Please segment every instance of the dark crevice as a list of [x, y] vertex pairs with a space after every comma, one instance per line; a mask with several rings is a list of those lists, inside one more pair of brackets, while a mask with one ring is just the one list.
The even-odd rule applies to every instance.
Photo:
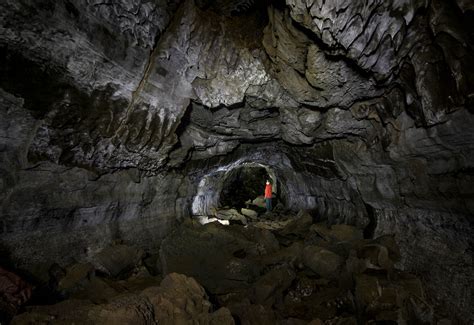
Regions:
[[374, 238], [375, 231], [377, 227], [377, 218], [374, 212], [374, 208], [368, 204], [364, 204], [367, 212], [367, 216], [369, 220], [369, 224], [364, 228], [363, 234], [365, 239], [370, 239]]
[[347, 54], [344, 49], [338, 49], [332, 48], [322, 41], [314, 32], [298, 23], [292, 20], [292, 26], [296, 29], [302, 32], [315, 44], [323, 51], [324, 51], [328, 60], [333, 61], [343, 61], [351, 68], [355, 71], [361, 76], [369, 80], [372, 78], [371, 72], [364, 69], [359, 66], [357, 62], [352, 59], [347, 57]]

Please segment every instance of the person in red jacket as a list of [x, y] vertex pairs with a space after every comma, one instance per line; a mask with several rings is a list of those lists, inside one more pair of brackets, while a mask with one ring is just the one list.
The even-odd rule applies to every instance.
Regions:
[[267, 213], [268, 212], [272, 210], [272, 186], [269, 180], [266, 181], [265, 192], [265, 197]]

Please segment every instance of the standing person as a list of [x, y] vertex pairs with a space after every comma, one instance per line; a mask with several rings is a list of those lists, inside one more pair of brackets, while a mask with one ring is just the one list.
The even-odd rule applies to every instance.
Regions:
[[266, 183], [265, 190], [265, 194], [266, 208], [267, 212], [270, 212], [272, 209], [272, 186], [269, 180], [267, 180]]

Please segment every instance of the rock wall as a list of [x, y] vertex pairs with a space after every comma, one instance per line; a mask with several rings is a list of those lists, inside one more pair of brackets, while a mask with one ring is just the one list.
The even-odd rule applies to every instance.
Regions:
[[55, 262], [65, 265], [72, 262], [86, 258], [112, 241], [123, 240], [145, 248], [156, 246], [178, 220], [190, 215], [184, 207], [186, 200], [191, 194], [185, 192], [189, 186], [182, 175], [174, 173], [162, 174], [151, 177], [143, 177], [138, 169], [126, 169], [104, 174], [78, 167], [66, 166], [47, 161], [43, 161], [32, 163], [27, 156], [29, 146], [41, 123], [34, 119], [28, 110], [22, 107], [23, 101], [2, 91], [0, 103], [1, 138], [2, 142], [1, 150], [2, 164], [0, 171], [2, 177], [1, 190], [0, 249], [3, 257], [13, 261], [17, 267], [24, 269], [38, 277], [47, 276], [47, 271], [50, 265]]
[[432, 1], [404, 0], [387, 3], [375, 0], [358, 4], [348, 1], [331, 2], [290, 0], [261, 2], [249, 1], [121, 1], [108, 4], [91, 0], [72, 1], [3, 1], [0, 5], [0, 104], [1, 246], [18, 266], [40, 277], [49, 263], [86, 259], [89, 251], [96, 251], [112, 240], [123, 240], [145, 247], [156, 243], [194, 209], [205, 212], [218, 196], [218, 177], [203, 195], [201, 185], [226, 166], [257, 162], [273, 170], [282, 185], [281, 192], [289, 210], [311, 209], [330, 223], [348, 223], [366, 229], [366, 236], [395, 233], [402, 250], [401, 268], [422, 274], [434, 300], [468, 319], [473, 295], [463, 288], [472, 283], [472, 217], [474, 213], [473, 170], [474, 155], [473, 106], [473, 8], [465, 1]]

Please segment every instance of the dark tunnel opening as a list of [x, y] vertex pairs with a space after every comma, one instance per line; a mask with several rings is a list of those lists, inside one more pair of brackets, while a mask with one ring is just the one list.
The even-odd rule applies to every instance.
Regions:
[[[224, 208], [235, 208], [239, 210], [243, 208], [247, 208], [252, 204], [254, 208], [259, 206], [257, 202], [263, 198], [266, 182], [268, 179], [271, 183], [275, 183], [265, 167], [241, 167], [233, 170], [226, 177], [220, 196], [219, 207]], [[277, 200], [277, 184], [273, 184], [273, 191], [275, 194], [274, 202]], [[261, 205], [260, 208], [264, 208]]]

